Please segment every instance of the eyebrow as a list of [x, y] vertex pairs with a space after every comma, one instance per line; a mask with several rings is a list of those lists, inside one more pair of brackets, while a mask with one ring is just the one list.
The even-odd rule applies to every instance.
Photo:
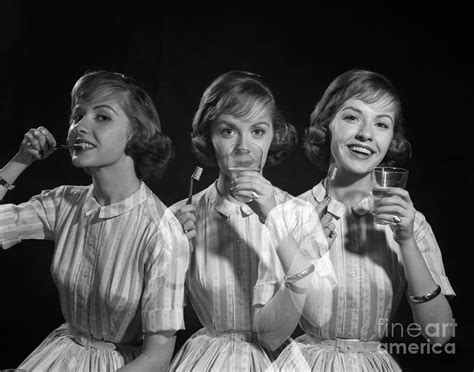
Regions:
[[110, 109], [112, 111], [118, 116], [118, 114], [111, 106], [104, 104], [98, 104], [100, 105], [93, 106], [94, 111], [95, 109], [104, 108]]
[[[217, 123], [217, 125], [225, 124], [231, 126], [236, 127], [236, 124], [230, 121], [224, 120], [218, 120]], [[268, 122], [264, 121], [259, 121], [261, 122], [252, 123], [250, 126], [252, 127], [260, 125], [264, 125], [270, 127], [270, 125]]]
[[[355, 111], [361, 114], [362, 114], [362, 111], [359, 109], [353, 106], [346, 106], [340, 111], [342, 112], [348, 109]], [[392, 116], [391, 116], [387, 114], [381, 114], [377, 115], [377, 118], [384, 117], [389, 118], [393, 123], [394, 119]]]

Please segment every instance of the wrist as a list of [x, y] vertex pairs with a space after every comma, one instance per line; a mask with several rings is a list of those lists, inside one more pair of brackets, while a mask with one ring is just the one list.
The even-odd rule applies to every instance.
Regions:
[[415, 248], [417, 245], [415, 238], [414, 239], [413, 233], [412, 235], [406, 238], [402, 239], [396, 239], [397, 242], [402, 250], [406, 250]]
[[26, 167], [30, 166], [36, 159], [33, 155], [20, 151], [16, 153], [12, 160], [25, 166]]

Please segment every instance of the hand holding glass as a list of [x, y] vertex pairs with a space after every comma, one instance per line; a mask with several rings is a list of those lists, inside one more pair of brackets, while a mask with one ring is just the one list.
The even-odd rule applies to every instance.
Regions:
[[[405, 188], [407, 183], [409, 171], [405, 168], [393, 167], [377, 167], [373, 169], [373, 173], [375, 180], [375, 185], [378, 189], [373, 189], [373, 197], [378, 198], [388, 197], [392, 195], [389, 190], [383, 190], [380, 188], [390, 188], [394, 187], [401, 188]], [[374, 219], [377, 224], [385, 225], [392, 224], [394, 221], [389, 221], [379, 218], [376, 215]]]
[[[239, 177], [242, 171], [253, 171], [259, 173], [261, 172], [262, 165], [263, 151], [259, 145], [254, 143], [250, 143], [244, 147], [237, 145], [231, 145], [228, 149], [226, 155], [226, 161], [228, 173], [232, 180], [235, 181], [237, 177]], [[248, 198], [237, 197], [233, 195], [235, 199], [244, 203], [248, 203], [254, 199]]]

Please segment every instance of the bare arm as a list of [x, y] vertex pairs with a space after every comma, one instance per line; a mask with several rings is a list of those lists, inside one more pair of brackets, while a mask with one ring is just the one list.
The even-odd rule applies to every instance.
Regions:
[[[290, 285], [283, 285], [266, 305], [256, 307], [254, 315], [255, 326], [258, 333], [260, 342], [268, 348], [274, 350], [278, 348], [294, 331], [299, 321], [306, 302], [306, 294], [316, 273], [310, 271], [309, 275], [299, 278]], [[283, 270], [286, 275], [286, 280], [299, 273], [308, 273], [307, 269], [310, 268], [316, 257], [311, 256], [301, 245], [301, 239], [305, 239], [311, 243], [311, 251], [317, 253], [318, 249], [312, 245], [318, 244], [317, 231], [321, 231], [318, 215], [322, 216], [329, 203], [329, 199], [323, 202], [316, 211], [309, 204], [305, 207], [309, 213], [303, 213], [299, 224], [309, 224], [302, 229], [297, 238], [299, 242], [296, 241], [293, 232], [287, 232], [285, 228], [278, 223], [272, 224], [272, 235], [277, 235], [276, 246], [276, 251]], [[273, 214], [280, 209], [277, 207], [273, 212], [272, 220], [281, 221], [284, 217]], [[328, 235], [332, 230], [328, 228], [324, 230], [329, 244], [334, 240], [334, 236], [329, 240]], [[331, 217], [325, 217], [325, 224], [329, 224]], [[285, 232], [281, 236], [281, 230]]]
[[[254, 314], [254, 324], [257, 331], [260, 343], [270, 350], [276, 350], [293, 332], [298, 324], [306, 299], [306, 293], [312, 277], [311, 274], [293, 283], [298, 288], [296, 292], [283, 285], [268, 303], [264, 305], [256, 308]], [[286, 274], [290, 276], [304, 271], [311, 264], [307, 257], [301, 253], [295, 241], [290, 236], [280, 243], [281, 245], [277, 252], [281, 263]]]
[[176, 337], [173, 332], [160, 332], [158, 333], [150, 334], [145, 337], [143, 348], [139, 356], [131, 362], [119, 369], [120, 372], [132, 372], [139, 371], [143, 372], [154, 371], [167, 371], [170, 362], [173, 355]]
[[[424, 337], [431, 343], [437, 343], [444, 344], [451, 338], [453, 330], [454, 322], [451, 308], [447, 300], [443, 294], [439, 294], [438, 296], [428, 302], [420, 303], [414, 303], [409, 300], [415, 322], [419, 324]], [[418, 247], [414, 239], [406, 242], [402, 248], [402, 255], [407, 277], [409, 293], [413, 295], [425, 295], [432, 292], [437, 286], [431, 275]]]
[[[408, 290], [411, 295], [418, 296], [423, 296], [433, 292], [438, 285], [434, 280], [424, 259], [415, 238], [414, 223], [416, 212], [407, 190], [396, 188], [390, 188], [390, 196], [375, 200], [375, 207], [374, 212], [383, 219], [389, 221], [400, 220], [392, 227], [394, 238], [400, 246], [400, 248], [408, 282]], [[409, 301], [412, 309], [414, 319], [419, 325], [424, 336], [429, 342], [444, 344], [451, 338], [454, 324], [451, 307], [443, 294], [439, 294], [438, 296], [426, 302], [416, 303]], [[435, 334], [431, 334], [433, 329], [441, 330]]]
[[[41, 127], [34, 129], [30, 129], [25, 135], [21, 143], [18, 153], [5, 165], [0, 172], [0, 176], [9, 184], [13, 184], [16, 180], [34, 161], [48, 157], [51, 153], [55, 151], [56, 141], [50, 132], [45, 127]], [[0, 186], [0, 199], [1, 201], [8, 190], [4, 187]]]

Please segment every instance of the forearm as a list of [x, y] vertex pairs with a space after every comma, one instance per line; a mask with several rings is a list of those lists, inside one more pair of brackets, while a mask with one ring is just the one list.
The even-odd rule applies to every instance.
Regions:
[[[27, 159], [19, 154], [18, 152], [2, 169], [0, 172], [0, 176], [6, 181], [12, 185], [16, 180], [27, 167], [32, 163], [31, 159]], [[8, 189], [0, 186], [0, 200], [2, 200]]]
[[282, 286], [270, 301], [256, 311], [255, 316], [255, 325], [260, 342], [273, 351], [280, 346], [293, 332], [298, 324], [306, 299], [306, 292], [310, 284], [313, 272], [307, 270], [312, 264], [309, 258], [301, 252], [293, 238], [290, 236], [281, 242], [277, 250], [278, 256], [284, 272], [290, 278], [296, 274], [308, 272], [308, 274], [290, 283], [290, 287]]
[[161, 332], [146, 336], [141, 354], [131, 362], [119, 369], [120, 372], [127, 372], [142, 371], [146, 372], [151, 371], [167, 371], [173, 354], [176, 338], [173, 332]]
[[[451, 337], [454, 324], [451, 308], [447, 300], [443, 294], [440, 294], [429, 302], [417, 303], [410, 302], [415, 322], [418, 323], [424, 336], [432, 343], [446, 343]], [[432, 276], [414, 239], [404, 244], [401, 248], [408, 284], [408, 290], [411, 295], [416, 296], [421, 296], [432, 292], [438, 287]], [[439, 331], [433, 332], [434, 328]]]
[[[283, 285], [271, 300], [262, 307], [256, 309], [254, 317], [254, 325], [257, 332], [260, 343], [268, 349], [272, 350], [276, 350], [282, 343], [288, 339], [297, 327], [299, 321], [306, 297], [306, 293], [299, 294], [291, 291]], [[298, 287], [308, 286], [302, 279], [302, 283], [298, 283]]]
[[141, 353], [138, 357], [131, 362], [119, 369], [118, 371], [123, 372], [143, 371], [144, 372], [167, 371], [169, 363], [169, 359], [167, 362], [162, 361], [158, 361], [153, 355], [149, 355], [146, 353]]

